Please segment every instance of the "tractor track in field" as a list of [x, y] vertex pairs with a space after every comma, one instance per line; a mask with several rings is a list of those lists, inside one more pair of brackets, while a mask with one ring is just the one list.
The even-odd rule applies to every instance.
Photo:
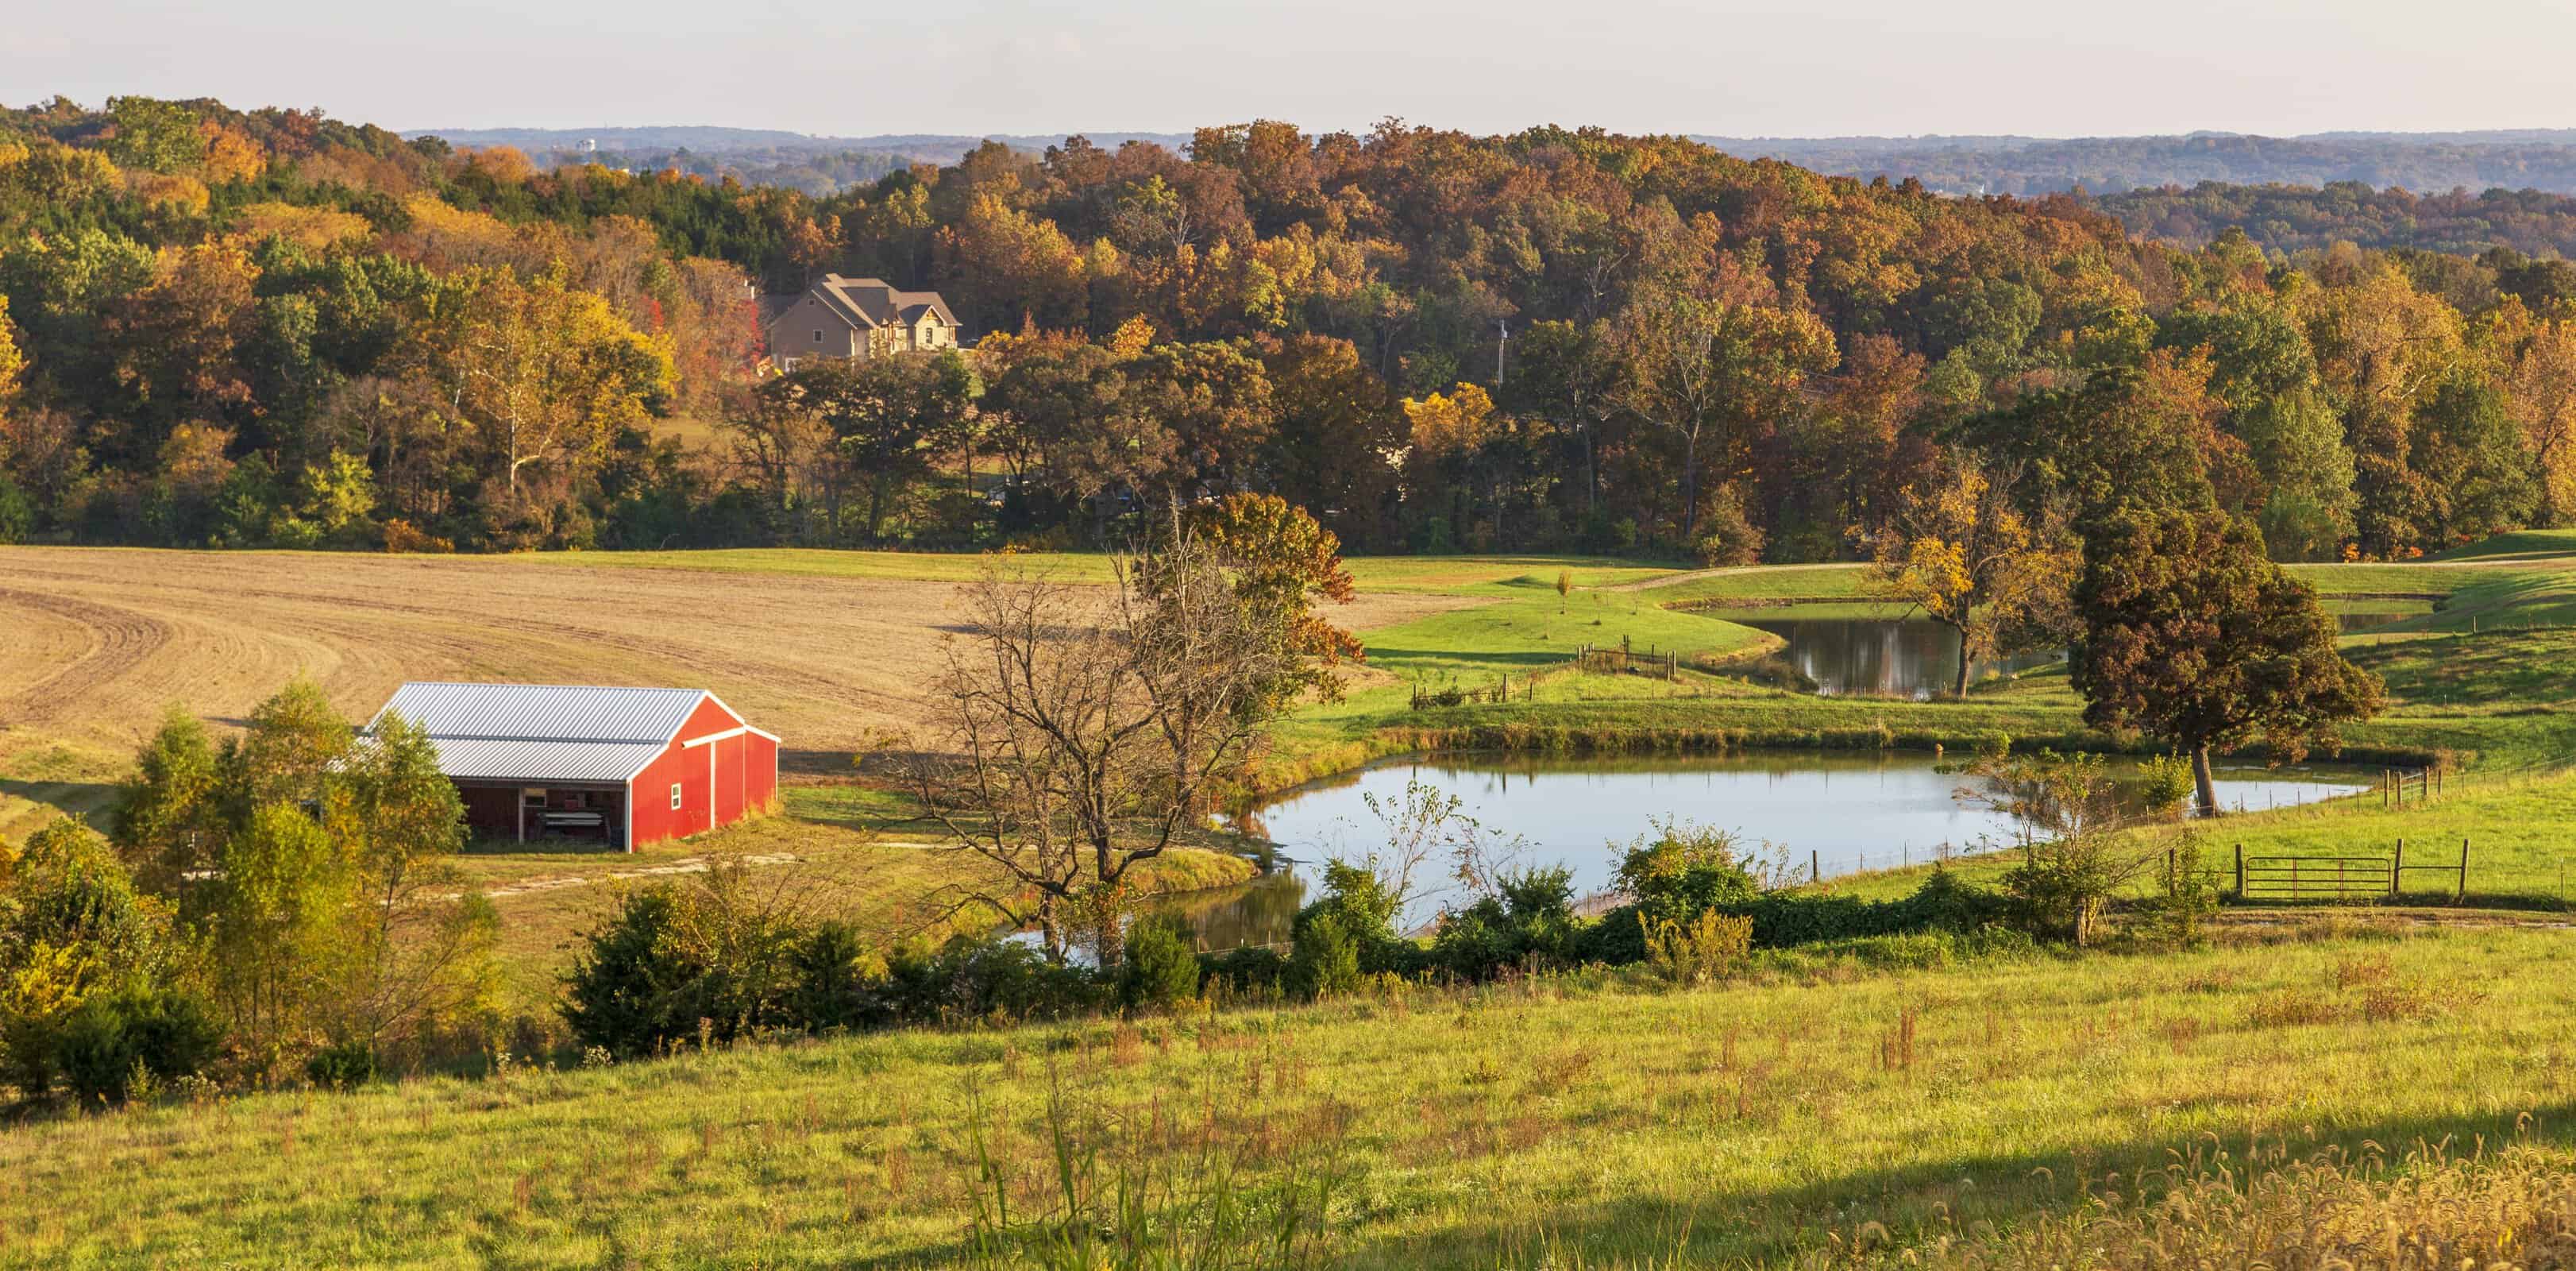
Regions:
[[21, 728], [53, 722], [74, 702], [100, 686], [121, 678], [171, 644], [172, 626], [139, 611], [57, 594], [0, 587], [0, 603], [14, 604], [73, 622], [89, 632], [93, 641], [90, 650], [32, 684], [0, 700], [0, 727]]

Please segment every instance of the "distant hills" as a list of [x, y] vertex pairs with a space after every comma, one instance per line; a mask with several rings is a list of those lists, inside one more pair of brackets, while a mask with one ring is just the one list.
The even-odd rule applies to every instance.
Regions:
[[2281, 138], [2212, 132], [2165, 136], [2054, 139], [2022, 136], [1779, 138], [1694, 137], [1721, 150], [1748, 157], [1771, 157], [1830, 174], [1864, 178], [1915, 179], [1943, 193], [2036, 195], [2082, 188], [2098, 194], [2210, 183], [2321, 186], [2342, 181], [2427, 192], [2497, 188], [2576, 193], [2576, 129], [2518, 129], [2423, 134], [2343, 132]]
[[[853, 137], [817, 136], [786, 131], [705, 126], [602, 127], [566, 129], [430, 129], [403, 132], [404, 137], [436, 136], [453, 145], [472, 148], [507, 146], [526, 152], [540, 167], [589, 162], [641, 171], [677, 170], [711, 178], [729, 177], [746, 184], [790, 187], [819, 198], [872, 183], [914, 164], [952, 164], [987, 140], [980, 135], [888, 134]], [[1190, 139], [1188, 134], [1113, 132], [1088, 134], [1094, 143], [1110, 149], [1131, 139], [1149, 140], [1176, 150]], [[1055, 136], [1002, 135], [991, 138], [1018, 149], [1040, 151], [1063, 140]]]
[[[1824, 173], [1862, 178], [1914, 179], [1939, 192], [1964, 196], [1999, 194], [2033, 196], [2082, 188], [2097, 195], [2203, 184], [2323, 186], [2343, 182], [2426, 193], [2497, 188], [2576, 194], [2576, 127], [2424, 133], [2343, 131], [2280, 138], [2213, 131], [2167, 136], [2055, 138], [2015, 135], [1789, 138], [1695, 135], [1692, 139], [1743, 157], [1771, 157]], [[827, 195], [917, 163], [949, 164], [988, 139], [981, 135], [911, 134], [820, 136], [780, 130], [696, 126], [602, 127], [582, 129], [435, 129], [406, 132], [407, 138], [434, 134], [457, 146], [516, 146], [542, 166], [586, 160], [650, 171], [667, 167]], [[1178, 150], [1190, 140], [1187, 133], [1095, 132], [1083, 134], [1105, 148], [1140, 139]], [[990, 137], [1018, 149], [1037, 151], [1062, 141], [1061, 135], [1007, 135]]]

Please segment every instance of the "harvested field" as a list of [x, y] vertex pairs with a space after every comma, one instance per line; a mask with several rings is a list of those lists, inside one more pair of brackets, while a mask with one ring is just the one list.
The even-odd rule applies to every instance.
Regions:
[[[441, 679], [705, 686], [786, 740], [789, 770], [839, 772], [873, 733], [912, 724], [954, 614], [955, 582], [797, 576], [670, 567], [601, 569], [581, 558], [509, 558], [18, 547], [0, 549], [0, 626], [9, 647], [0, 661], [0, 833], [20, 833], [39, 803], [94, 808], [167, 703], [175, 702], [223, 728], [301, 671], [312, 676], [353, 719], [372, 711], [405, 679]], [[1395, 624], [1481, 599], [1419, 594], [1368, 595], [1334, 616], [1355, 629]]]

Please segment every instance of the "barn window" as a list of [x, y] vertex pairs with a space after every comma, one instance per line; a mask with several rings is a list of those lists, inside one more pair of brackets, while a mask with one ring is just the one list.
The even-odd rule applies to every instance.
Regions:
[[670, 788], [670, 809], [675, 810], [681, 809], [683, 803], [682, 786], [678, 783], [673, 783]]

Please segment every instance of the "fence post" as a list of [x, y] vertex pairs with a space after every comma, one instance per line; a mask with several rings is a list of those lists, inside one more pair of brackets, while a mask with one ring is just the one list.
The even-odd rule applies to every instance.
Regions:
[[2455, 894], [2455, 904], [2465, 902], [2466, 873], [2468, 865], [2470, 846], [2470, 838], [2464, 835], [2462, 843], [2457, 890]]
[[1820, 866], [1818, 853], [1815, 849], [1811, 849], [1811, 882], [1820, 882], [1821, 878]]
[[2243, 848], [2241, 842], [2235, 844], [2236, 893], [2241, 902], [2246, 899], [2246, 880]]
[[2403, 839], [2399, 837], [2391, 864], [2389, 893], [2391, 901], [2395, 902], [2399, 897], [2399, 880], [2403, 865]]

